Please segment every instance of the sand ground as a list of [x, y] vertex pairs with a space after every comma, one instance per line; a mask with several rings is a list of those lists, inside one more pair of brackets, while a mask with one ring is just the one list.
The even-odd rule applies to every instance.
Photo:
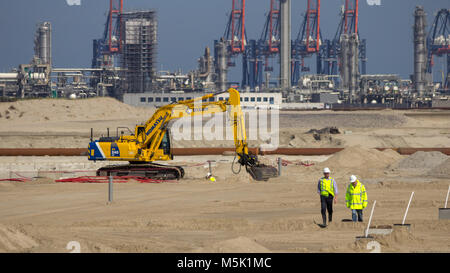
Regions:
[[[416, 192], [405, 222], [411, 224], [411, 231], [395, 228], [390, 235], [377, 235], [372, 239], [379, 243], [381, 252], [450, 252], [450, 220], [438, 220], [438, 209], [443, 207], [449, 183], [446, 157], [420, 155], [408, 158], [391, 151], [381, 152], [368, 148], [381, 147], [450, 147], [450, 111], [385, 111], [336, 112], [326, 111], [280, 112], [280, 147], [345, 147], [345, 150], [332, 156], [312, 157], [295, 157], [281, 156], [289, 165], [282, 167], [282, 175], [267, 182], [254, 182], [243, 169], [239, 175], [231, 172], [233, 156], [178, 157], [173, 164], [185, 165], [186, 178], [176, 183], [144, 184], [136, 182], [114, 185], [114, 203], [108, 203], [107, 184], [55, 183], [56, 176], [36, 178], [28, 182], [0, 182], [0, 252], [70, 252], [67, 248], [69, 241], [80, 242], [81, 252], [369, 252], [367, 239], [356, 241], [356, 237], [364, 234], [372, 204], [377, 200], [372, 226], [401, 224], [411, 192]], [[90, 127], [103, 134], [106, 127], [125, 125], [131, 128], [150, 117], [154, 110], [133, 108], [109, 99], [93, 99], [80, 102], [61, 100], [28, 101], [17, 103], [0, 103], [0, 148], [43, 147], [87, 147]], [[325, 229], [317, 225], [321, 220], [319, 198], [315, 188], [324, 166], [330, 167], [339, 187], [338, 202], [335, 206], [334, 221]], [[370, 206], [364, 211], [364, 223], [342, 222], [352, 217], [345, 205], [343, 196], [351, 174], [356, 174], [367, 187]], [[0, 169], [6, 177], [11, 166], [30, 166], [51, 169], [52, 164], [82, 164], [88, 160], [82, 157], [65, 158], [1, 157]], [[175, 142], [175, 147], [198, 147], [231, 146], [220, 141], [183, 141]], [[319, 141], [306, 131], [319, 128], [336, 125], [342, 133], [337, 135], [323, 135]], [[204, 179], [207, 171], [205, 161], [214, 158], [213, 173], [218, 180], [214, 183]], [[265, 163], [274, 164], [277, 155], [260, 158]], [[93, 171], [97, 165], [78, 165]], [[313, 162], [312, 166], [301, 166], [299, 162]], [[24, 171], [22, 175], [36, 176]]]
[[377, 235], [374, 240], [379, 242], [381, 252], [450, 252], [450, 220], [438, 220], [438, 209], [443, 206], [449, 181], [441, 178], [411, 177], [409, 182], [406, 176], [400, 179], [394, 174], [365, 181], [369, 198], [369, 208], [365, 210], [365, 223], [341, 222], [352, 217], [345, 206], [343, 194], [347, 179], [338, 174], [337, 179], [341, 193], [335, 206], [334, 221], [324, 230], [316, 224], [321, 222], [319, 197], [316, 192], [316, 179], [320, 173], [317, 167], [289, 165], [283, 168], [284, 176], [265, 182], [254, 182], [244, 173], [233, 177], [224, 173], [230, 171], [231, 163], [219, 163], [213, 168], [218, 180], [214, 183], [203, 179], [204, 167], [187, 167], [186, 179], [176, 183], [142, 184], [135, 182], [114, 185], [114, 202], [107, 204], [108, 184], [55, 183], [51, 180], [42, 178], [32, 182], [0, 182], [0, 252], [67, 252], [66, 247], [70, 241], [79, 241], [82, 252], [368, 252], [367, 245], [368, 239], [356, 242], [355, 237], [364, 235], [371, 206], [377, 199], [372, 226], [401, 223], [411, 191], [416, 192], [405, 222], [412, 224], [410, 232], [395, 229], [391, 235]]

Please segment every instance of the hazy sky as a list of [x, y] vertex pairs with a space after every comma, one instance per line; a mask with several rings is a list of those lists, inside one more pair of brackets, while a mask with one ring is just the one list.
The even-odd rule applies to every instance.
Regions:
[[[1, 0], [0, 5], [0, 72], [6, 72], [22, 63], [29, 63], [33, 55], [33, 41], [36, 24], [43, 21], [51, 21], [53, 30], [53, 67], [90, 67], [92, 55], [92, 40], [102, 36], [109, 4], [109, 0], [81, 0], [81, 5], [69, 6], [65, 0]], [[186, 72], [197, 67], [197, 59], [204, 51], [205, 46], [213, 47], [213, 41], [223, 35], [231, 7], [232, 0], [124, 0], [125, 10], [156, 9], [158, 19], [158, 70], [175, 70], [179, 68]], [[360, 0], [360, 37], [367, 39], [368, 73], [395, 73], [406, 79], [413, 71], [413, 13], [416, 5], [423, 5], [427, 14], [428, 28], [431, 24], [437, 11], [442, 8], [449, 8], [450, 0], [380, 0], [381, 6], [369, 6], [366, 0]], [[265, 20], [265, 15], [269, 8], [269, 0], [247, 0], [247, 34], [249, 39], [259, 39]], [[321, 22], [322, 36], [330, 39], [334, 36], [339, 20], [339, 10], [344, 0], [322, 0]], [[306, 0], [292, 0], [292, 36], [296, 38], [306, 7]], [[230, 80], [240, 81], [239, 67], [230, 69]], [[435, 71], [441, 70], [444, 64], [443, 60], [437, 60]], [[311, 71], [315, 71], [315, 66], [311, 65]], [[240, 67], [240, 60], [236, 64]]]

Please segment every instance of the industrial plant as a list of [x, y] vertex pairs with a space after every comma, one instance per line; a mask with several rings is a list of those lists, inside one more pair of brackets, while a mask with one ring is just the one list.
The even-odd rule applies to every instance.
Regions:
[[[35, 35], [34, 58], [27, 64], [22, 64], [8, 73], [0, 73], [0, 97], [4, 100], [22, 98], [60, 97], [81, 98], [100, 96], [109, 96], [134, 105], [159, 105], [155, 103], [200, 96], [206, 93], [222, 92], [231, 86], [239, 89], [241, 93], [254, 93], [255, 103], [258, 97], [269, 104], [280, 96], [281, 107], [289, 105], [290, 109], [321, 108], [407, 108], [450, 107], [450, 9], [438, 10], [433, 21], [420, 5], [410, 12], [414, 19], [414, 24], [410, 30], [413, 37], [414, 49], [410, 56], [414, 58], [414, 73], [406, 80], [395, 74], [367, 74], [367, 45], [370, 39], [364, 29], [359, 29], [359, 22], [365, 18], [359, 15], [359, 0], [345, 0], [342, 8], [334, 37], [323, 37], [321, 30], [321, 0], [306, 0], [303, 22], [297, 34], [293, 35], [291, 15], [291, 0], [267, 0], [267, 15], [262, 33], [258, 39], [248, 37], [246, 27], [246, 0], [231, 0], [231, 8], [222, 37], [210, 37], [214, 43], [213, 49], [206, 47], [195, 70], [186, 73], [157, 71], [158, 22], [155, 10], [125, 11], [123, 0], [110, 0], [104, 32], [92, 41], [92, 66], [83, 68], [60, 68], [52, 66], [52, 22], [37, 23]], [[441, 81], [432, 78], [434, 59], [438, 57], [446, 58], [447, 67]], [[240, 82], [231, 82], [228, 78], [228, 73], [237, 66], [241, 66], [242, 76]], [[315, 57], [316, 61], [315, 71], [305, 64], [305, 60]], [[272, 63], [279, 65], [275, 70]]]

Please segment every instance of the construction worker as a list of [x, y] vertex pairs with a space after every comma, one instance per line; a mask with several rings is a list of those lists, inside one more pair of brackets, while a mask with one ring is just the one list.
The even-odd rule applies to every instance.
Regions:
[[363, 209], [368, 205], [366, 189], [364, 185], [359, 181], [355, 175], [350, 175], [350, 183], [347, 189], [346, 196], [346, 203], [347, 207], [351, 209], [352, 213], [352, 217], [353, 223], [357, 221], [362, 222], [363, 220]]
[[318, 192], [320, 195], [321, 207], [321, 211], [323, 223], [323, 226], [326, 226], [326, 211], [328, 211], [328, 218], [329, 222], [332, 222], [333, 204], [333, 199], [335, 204], [337, 201], [338, 188], [336, 182], [334, 178], [330, 177], [330, 168], [324, 168], [323, 172], [325, 177], [320, 178], [318, 182]]

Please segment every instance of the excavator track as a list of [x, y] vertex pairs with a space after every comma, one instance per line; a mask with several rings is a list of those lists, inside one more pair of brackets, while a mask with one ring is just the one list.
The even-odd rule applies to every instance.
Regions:
[[184, 169], [180, 166], [171, 166], [154, 163], [146, 163], [142, 164], [115, 165], [106, 166], [97, 170], [97, 176], [139, 176], [148, 178], [152, 179], [167, 180], [178, 180], [184, 177]]

